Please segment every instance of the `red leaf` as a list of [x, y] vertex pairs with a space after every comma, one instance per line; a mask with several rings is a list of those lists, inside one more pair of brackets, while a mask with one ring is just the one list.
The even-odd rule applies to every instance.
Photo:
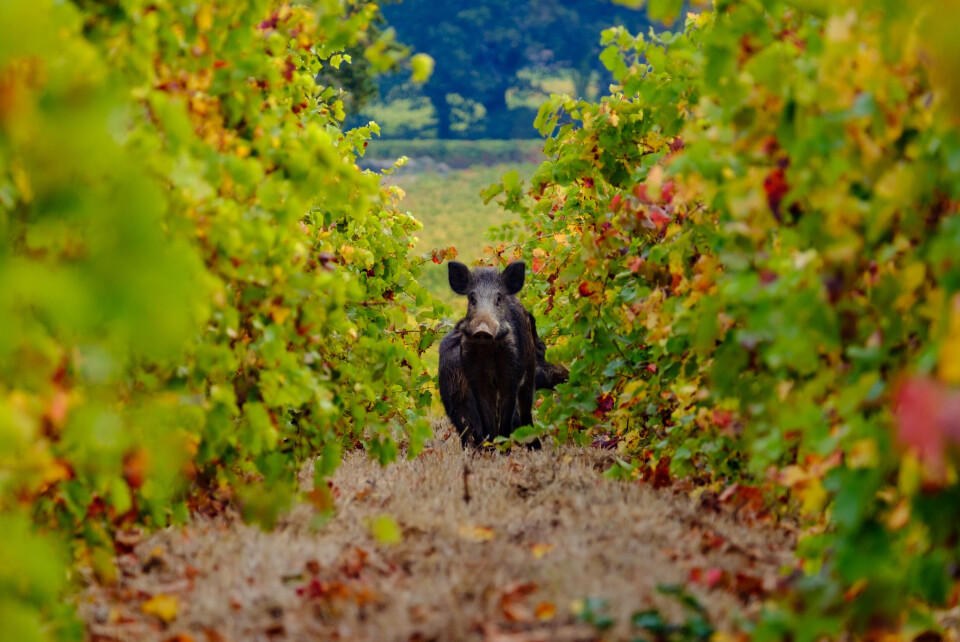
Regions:
[[656, 227], [662, 227], [669, 223], [672, 220], [670, 216], [664, 212], [662, 208], [654, 207], [647, 213], [647, 217]]
[[676, 192], [675, 184], [673, 180], [665, 182], [661, 190], [661, 200], [667, 204], [671, 203]]
[[719, 428], [724, 429], [730, 426], [734, 414], [729, 410], [713, 409], [711, 413], [711, 419], [713, 424]]
[[579, 284], [578, 290], [581, 296], [585, 297], [589, 297], [592, 293], [591, 287], [589, 282], [584, 281]]
[[789, 190], [789, 186], [786, 180], [785, 174], [783, 168], [777, 167], [764, 179], [764, 189], [766, 193], [768, 204], [775, 217], [779, 220], [781, 215], [780, 212], [780, 203]]
[[656, 468], [653, 473], [653, 477], [652, 484], [654, 489], [664, 488], [672, 484], [670, 476], [669, 468], [671, 460], [670, 457], [664, 456], [658, 462]]
[[718, 550], [723, 547], [726, 541], [723, 537], [715, 532], [707, 530], [707, 531], [702, 532], [700, 544], [702, 552], [707, 552], [711, 550]]
[[295, 63], [289, 57], [285, 62], [284, 69], [282, 73], [283, 77], [287, 82], [291, 82], [293, 78], [293, 73], [297, 67]]
[[601, 417], [606, 413], [614, 409], [614, 399], [612, 395], [604, 393], [599, 395], [596, 400], [596, 410], [593, 412], [594, 416]]
[[705, 570], [698, 567], [690, 570], [690, 581], [713, 589], [725, 579], [726, 572], [722, 569], [714, 567]]
[[621, 195], [617, 193], [613, 198], [610, 203], [609, 209], [614, 212], [618, 212], [622, 208], [623, 204]]
[[326, 592], [326, 588], [322, 582], [316, 578], [312, 578], [306, 586], [298, 588], [296, 591], [297, 595], [305, 597], [308, 599], [315, 599], [323, 596]]
[[147, 451], [142, 448], [138, 448], [124, 455], [122, 467], [125, 480], [132, 489], [137, 489], [141, 487], [144, 481], [149, 468], [148, 455]]
[[922, 461], [930, 467], [932, 473], [938, 474], [942, 472], [944, 452], [947, 442], [960, 443], [960, 392], [952, 390], [936, 380], [925, 377], [909, 379], [899, 388], [894, 399], [894, 411], [897, 422], [897, 435], [901, 443], [914, 449]]
[[640, 184], [633, 187], [632, 193], [639, 199], [644, 203], [649, 204], [652, 202], [648, 197], [646, 191], [646, 184]]

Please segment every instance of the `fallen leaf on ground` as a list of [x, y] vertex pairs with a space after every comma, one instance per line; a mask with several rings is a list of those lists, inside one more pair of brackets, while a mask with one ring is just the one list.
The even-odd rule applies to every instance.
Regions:
[[400, 527], [392, 516], [386, 514], [382, 514], [372, 519], [369, 525], [371, 535], [379, 542], [386, 544], [394, 544], [399, 543], [402, 539], [402, 535]]
[[535, 609], [535, 614], [538, 620], [548, 620], [553, 619], [556, 615], [557, 610], [555, 604], [548, 602], [539, 602]]
[[758, 577], [744, 573], [737, 573], [735, 577], [735, 590], [740, 597], [745, 600], [754, 596], [761, 597], [765, 593], [762, 580]]
[[468, 525], [461, 525], [458, 532], [461, 537], [468, 540], [477, 542], [490, 541], [494, 536], [494, 532], [492, 528], [480, 526]]
[[537, 589], [537, 584], [532, 582], [514, 583], [508, 586], [503, 590], [500, 601], [503, 614], [509, 621], [523, 622], [533, 620], [534, 614], [525, 603], [526, 598]]
[[704, 569], [698, 567], [690, 570], [690, 581], [691, 581], [709, 588], [713, 588], [724, 581], [726, 574], [724, 570], [716, 567], [712, 568]]
[[144, 614], [155, 616], [165, 623], [170, 623], [177, 617], [179, 605], [178, 597], [174, 596], [159, 594], [144, 602], [141, 606], [141, 610]]

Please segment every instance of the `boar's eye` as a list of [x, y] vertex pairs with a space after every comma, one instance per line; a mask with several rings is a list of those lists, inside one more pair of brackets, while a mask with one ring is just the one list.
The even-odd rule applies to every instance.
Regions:
[[501, 306], [502, 302], [502, 295], [500, 294], [498, 294], [496, 300], [496, 304], [498, 307]]
[[468, 303], [471, 305], [475, 305], [477, 301], [477, 298], [475, 293], [470, 293], [468, 296]]

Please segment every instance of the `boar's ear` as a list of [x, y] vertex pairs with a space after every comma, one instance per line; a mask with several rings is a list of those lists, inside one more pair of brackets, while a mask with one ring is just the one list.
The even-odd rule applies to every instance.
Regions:
[[455, 261], [450, 261], [448, 265], [448, 274], [450, 286], [455, 293], [462, 295], [466, 295], [470, 277], [470, 271], [468, 267], [462, 263]]
[[506, 267], [501, 276], [502, 281], [508, 292], [511, 295], [518, 293], [524, 285], [525, 277], [525, 263], [521, 261], [516, 261], [511, 263]]

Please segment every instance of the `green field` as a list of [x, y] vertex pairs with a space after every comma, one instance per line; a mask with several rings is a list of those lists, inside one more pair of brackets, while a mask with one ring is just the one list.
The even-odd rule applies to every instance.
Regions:
[[417, 139], [372, 139], [366, 151], [366, 157], [392, 160], [404, 156], [415, 158], [429, 157], [437, 163], [444, 163], [453, 169], [466, 169], [478, 167], [488, 167], [500, 164], [538, 163], [543, 159], [542, 152], [544, 142], [541, 138], [501, 140], [490, 139], [472, 140], [459, 140], [421, 138]]
[[[417, 254], [425, 254], [436, 248], [456, 247], [457, 259], [469, 265], [484, 257], [483, 246], [491, 244], [487, 232], [491, 226], [509, 223], [516, 216], [503, 210], [494, 202], [484, 205], [480, 192], [508, 171], [517, 170], [522, 178], [529, 177], [535, 168], [534, 164], [520, 164], [500, 164], [487, 167], [477, 166], [468, 169], [454, 170], [444, 173], [426, 173], [403, 175], [389, 178], [390, 183], [399, 186], [407, 193], [402, 205], [423, 224], [416, 250]], [[460, 311], [459, 299], [451, 292], [447, 283], [447, 265], [428, 262], [425, 268], [424, 283], [434, 295], [454, 307], [455, 313]]]

